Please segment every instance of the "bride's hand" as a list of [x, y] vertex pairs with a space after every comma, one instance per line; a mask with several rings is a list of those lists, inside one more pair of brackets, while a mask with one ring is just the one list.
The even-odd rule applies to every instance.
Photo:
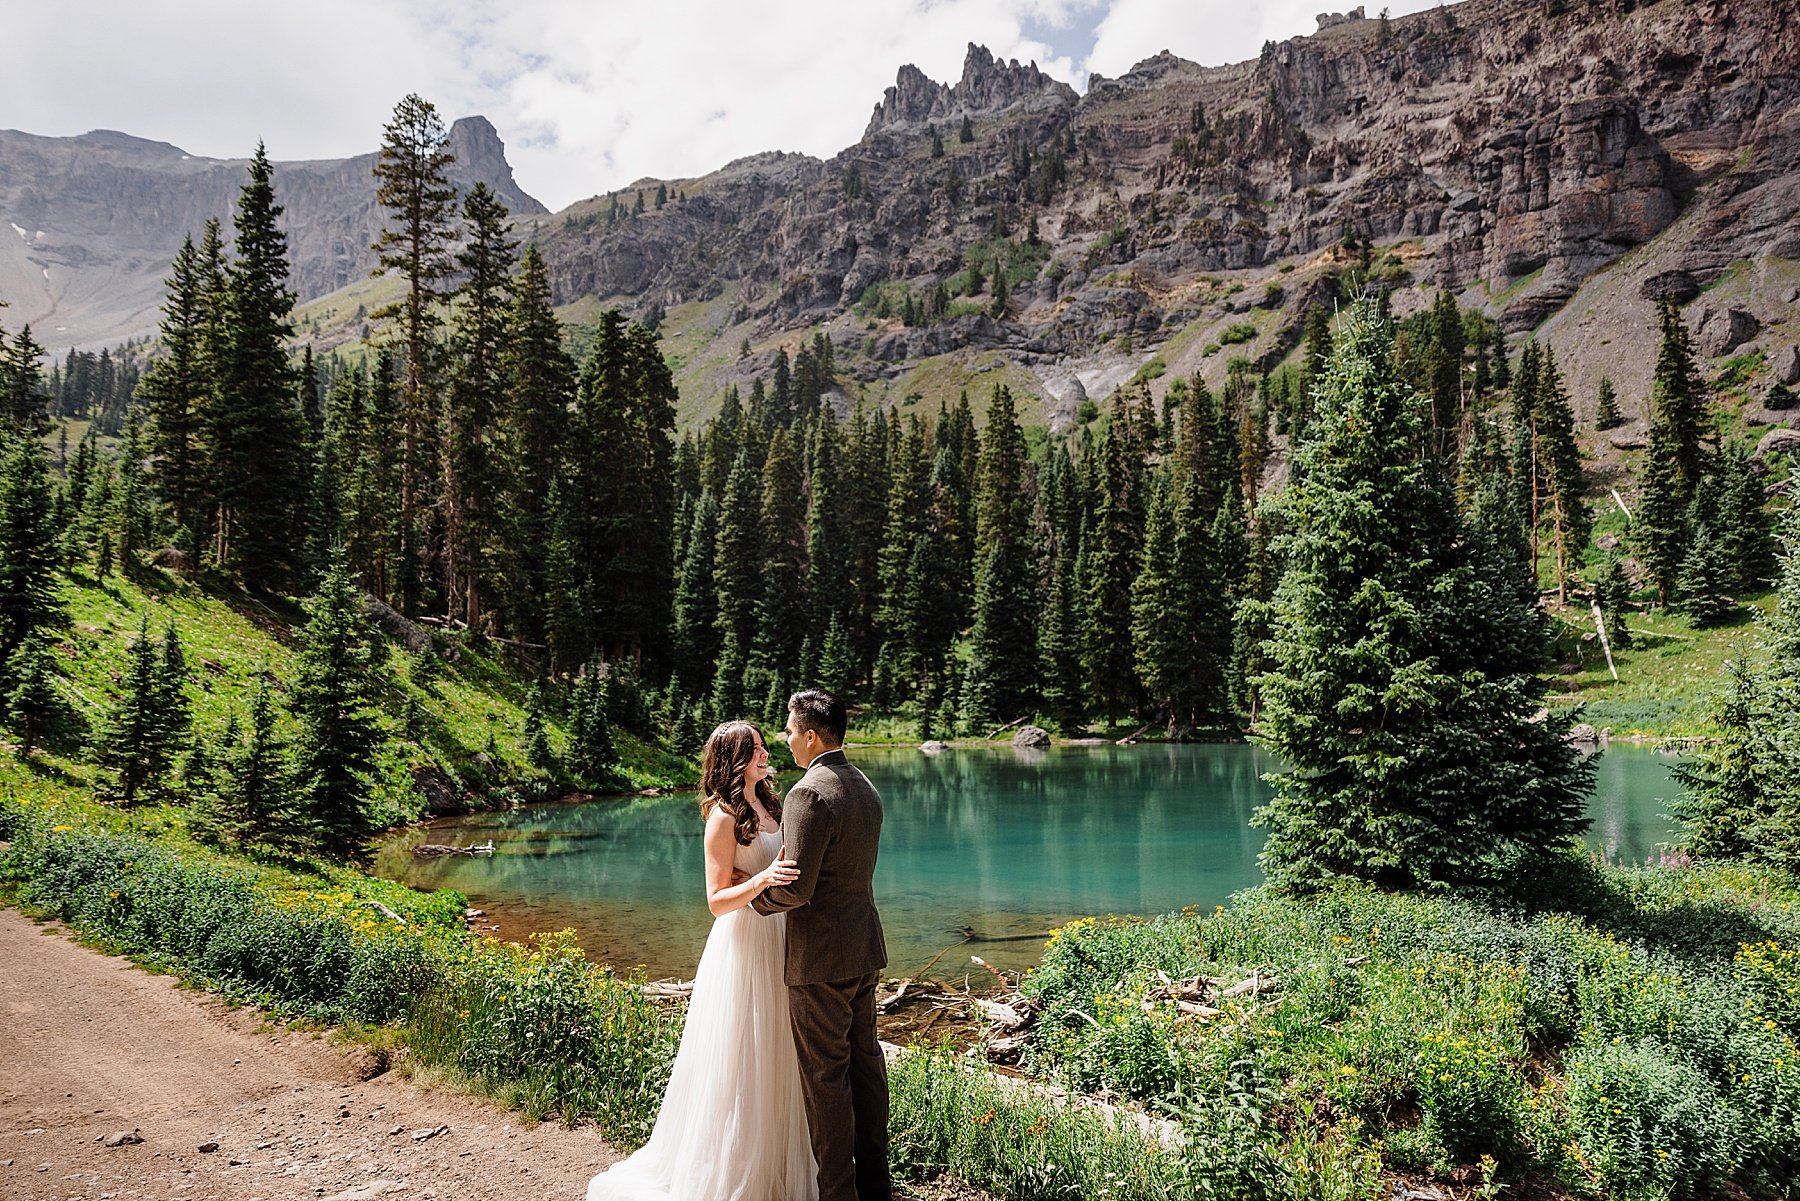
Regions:
[[797, 861], [784, 858], [785, 844], [775, 861], [756, 877], [762, 890], [772, 887], [793, 883], [798, 877]]

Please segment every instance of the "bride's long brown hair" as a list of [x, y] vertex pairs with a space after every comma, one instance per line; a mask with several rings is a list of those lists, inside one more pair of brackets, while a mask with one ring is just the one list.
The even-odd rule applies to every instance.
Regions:
[[[761, 819], [744, 793], [744, 772], [752, 761], [759, 743], [766, 744], [760, 729], [751, 722], [739, 720], [720, 724], [706, 740], [702, 753], [701, 778], [701, 810], [703, 817], [709, 816], [714, 809], [723, 806], [732, 817], [736, 842], [741, 845], [751, 845], [760, 829]], [[770, 779], [764, 778], [756, 785], [756, 796], [771, 820], [780, 822], [781, 803]]]

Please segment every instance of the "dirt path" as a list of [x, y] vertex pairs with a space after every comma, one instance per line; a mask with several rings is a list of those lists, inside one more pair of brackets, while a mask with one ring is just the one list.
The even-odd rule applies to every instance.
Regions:
[[[58, 926], [37, 925], [14, 909], [0, 907], [0, 1201], [580, 1201], [591, 1175], [620, 1157], [592, 1131], [531, 1122], [475, 1096], [423, 1087], [397, 1074], [380, 1074], [368, 1049], [270, 1025], [258, 1010], [230, 1008], [217, 999], [75, 943]], [[985, 1195], [949, 1181], [897, 1188], [900, 1201], [990, 1201]], [[142, 1141], [106, 1146], [120, 1132], [132, 1132]]]
[[[215, 999], [86, 948], [10, 909], [0, 908], [0, 1197], [10, 1201], [99, 1201], [109, 1198], [346, 1201], [368, 1198], [519, 1201], [581, 1198], [587, 1178], [617, 1155], [592, 1131], [528, 1122], [476, 1097], [425, 1089], [391, 1074], [363, 1080], [372, 1065], [369, 1052], [310, 1034], [267, 1027], [256, 1010], [231, 1010]], [[103, 1139], [134, 1128], [143, 1141], [109, 1148]]]

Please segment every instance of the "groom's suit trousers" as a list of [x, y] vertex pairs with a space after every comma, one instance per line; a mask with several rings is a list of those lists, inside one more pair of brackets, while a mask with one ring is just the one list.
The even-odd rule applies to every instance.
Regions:
[[819, 1201], [891, 1201], [892, 1189], [888, 1161], [889, 1104], [885, 1060], [877, 1038], [874, 1004], [878, 975], [873, 973], [846, 980], [789, 986], [790, 1011], [813, 1150], [816, 1161]]

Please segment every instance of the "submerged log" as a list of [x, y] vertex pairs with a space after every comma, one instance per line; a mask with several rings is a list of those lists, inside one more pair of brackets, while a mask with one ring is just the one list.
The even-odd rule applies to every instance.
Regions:
[[484, 844], [461, 846], [442, 844], [421, 844], [412, 848], [412, 854], [418, 857], [436, 857], [449, 855], [485, 856], [494, 854], [495, 847], [491, 839]]

